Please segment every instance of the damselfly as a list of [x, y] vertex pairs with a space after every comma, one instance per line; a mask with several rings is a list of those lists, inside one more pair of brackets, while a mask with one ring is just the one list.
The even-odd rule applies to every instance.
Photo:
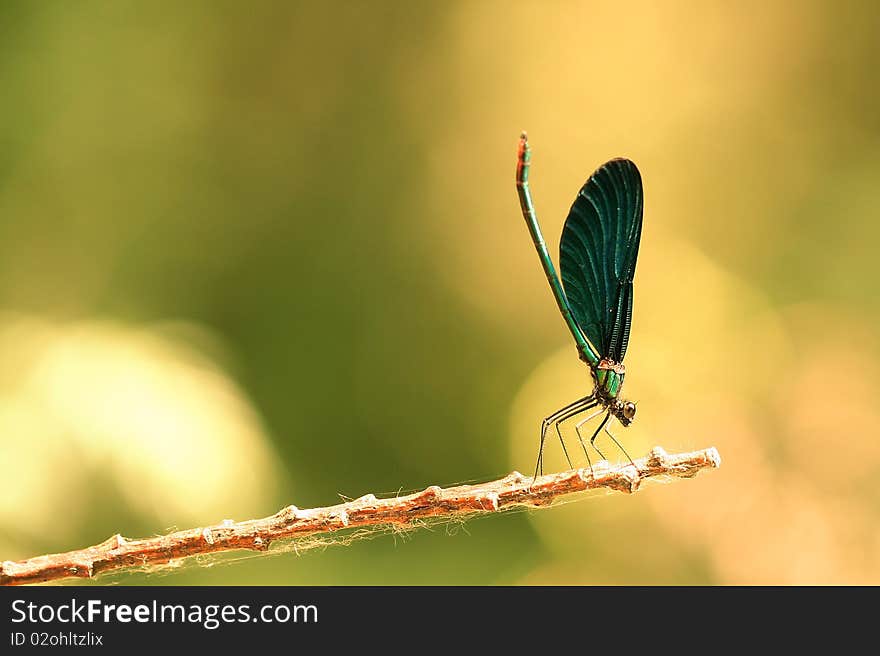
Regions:
[[614, 418], [626, 427], [635, 419], [636, 405], [620, 397], [625, 375], [623, 361], [628, 343], [632, 316], [633, 280], [641, 233], [643, 210], [643, 191], [640, 173], [634, 163], [627, 159], [612, 159], [597, 169], [582, 187], [570, 210], [562, 232], [559, 261], [562, 281], [558, 277], [544, 241], [536, 216], [528, 184], [531, 151], [524, 132], [519, 143], [516, 183], [522, 211], [556, 301], [576, 344], [580, 359], [589, 365], [593, 384], [592, 392], [553, 413], [542, 422], [539, 451], [535, 474], [543, 473], [543, 453], [546, 436], [551, 426], [555, 428], [570, 468], [572, 464], [560, 428], [561, 423], [598, 407], [599, 409], [577, 423], [575, 431], [591, 469], [592, 464], [581, 428], [591, 420], [605, 413], [589, 440], [590, 445], [605, 459], [594, 443], [603, 429], [631, 461], [629, 456], [609, 429]]

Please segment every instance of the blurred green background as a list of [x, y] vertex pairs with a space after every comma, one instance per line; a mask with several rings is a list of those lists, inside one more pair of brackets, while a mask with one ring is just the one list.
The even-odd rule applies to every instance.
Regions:
[[[532, 190], [553, 257], [567, 209], [587, 175], [612, 156], [636, 160], [645, 180], [646, 206], [625, 395], [639, 401], [639, 421], [617, 434], [635, 457], [658, 443], [670, 451], [718, 446], [723, 468], [689, 481], [647, 486], [637, 496], [598, 496], [550, 510], [472, 520], [461, 530], [434, 529], [302, 553], [113, 578], [124, 584], [373, 584], [880, 583], [880, 370], [877, 357], [880, 136], [878, 10], [863, 2], [719, 2], [153, 3], [119, 2], [5, 2], [0, 5], [0, 484], [0, 559], [13, 560], [95, 544], [113, 533], [136, 536], [271, 514], [283, 505], [328, 505], [339, 499], [532, 471], [541, 418], [589, 390], [590, 383], [552, 299], [519, 211], [513, 180], [518, 133], [527, 128], [533, 147]], [[549, 444], [547, 469], [564, 467], [558, 444]]]

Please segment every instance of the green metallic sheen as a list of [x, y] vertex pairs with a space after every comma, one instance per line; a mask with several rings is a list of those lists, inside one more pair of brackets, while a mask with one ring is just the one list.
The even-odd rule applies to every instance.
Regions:
[[609, 399], [616, 399], [623, 385], [624, 375], [611, 370], [600, 369], [593, 370], [597, 390], [602, 397]]
[[609, 372], [609, 379], [605, 387], [606, 392], [610, 397], [614, 398], [617, 396], [621, 386], [622, 378], [615, 372]]
[[602, 357], [621, 364], [627, 348], [632, 317], [633, 281], [642, 227], [643, 197], [641, 177], [635, 164], [626, 159], [614, 159], [604, 164], [591, 175], [575, 199], [565, 223], [560, 243], [560, 270], [567, 302], [580, 329]]
[[586, 338], [573, 313], [546, 246], [536, 215], [529, 188], [528, 177], [531, 153], [524, 133], [520, 141], [516, 184], [522, 212], [557, 304], [576, 343], [580, 358], [593, 367], [599, 362], [600, 357], [595, 347]]

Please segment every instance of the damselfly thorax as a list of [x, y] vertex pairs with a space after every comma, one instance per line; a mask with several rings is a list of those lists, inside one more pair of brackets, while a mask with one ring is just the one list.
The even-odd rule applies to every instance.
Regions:
[[595, 367], [591, 367], [591, 372], [594, 384], [594, 393], [602, 405], [609, 410], [624, 427], [628, 426], [634, 420], [636, 409], [635, 403], [620, 398], [619, 394], [622, 388], [625, 376], [625, 366], [621, 363], [617, 363], [607, 358], [603, 358]]

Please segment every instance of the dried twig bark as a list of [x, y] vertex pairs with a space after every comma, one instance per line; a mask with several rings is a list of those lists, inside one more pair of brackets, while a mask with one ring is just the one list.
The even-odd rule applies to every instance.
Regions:
[[175, 532], [164, 536], [132, 540], [117, 534], [97, 545], [81, 550], [35, 557], [24, 561], [5, 561], [0, 564], [0, 585], [16, 585], [53, 581], [73, 577], [90, 578], [110, 571], [161, 564], [196, 555], [240, 549], [266, 551], [273, 541], [339, 531], [358, 527], [406, 525], [414, 520], [429, 518], [459, 518], [475, 514], [496, 512], [518, 506], [545, 507], [563, 496], [590, 489], [607, 488], [630, 493], [638, 489], [643, 478], [658, 476], [693, 477], [700, 469], [719, 467], [721, 458], [715, 448], [680, 454], [667, 454], [661, 447], [655, 447], [648, 456], [630, 464], [611, 467], [603, 461], [592, 469], [573, 470], [531, 478], [516, 471], [501, 479], [483, 483], [445, 488], [434, 486], [410, 495], [379, 499], [371, 494], [334, 506], [303, 510], [291, 505], [269, 517], [239, 522], [225, 521], [219, 525]]

